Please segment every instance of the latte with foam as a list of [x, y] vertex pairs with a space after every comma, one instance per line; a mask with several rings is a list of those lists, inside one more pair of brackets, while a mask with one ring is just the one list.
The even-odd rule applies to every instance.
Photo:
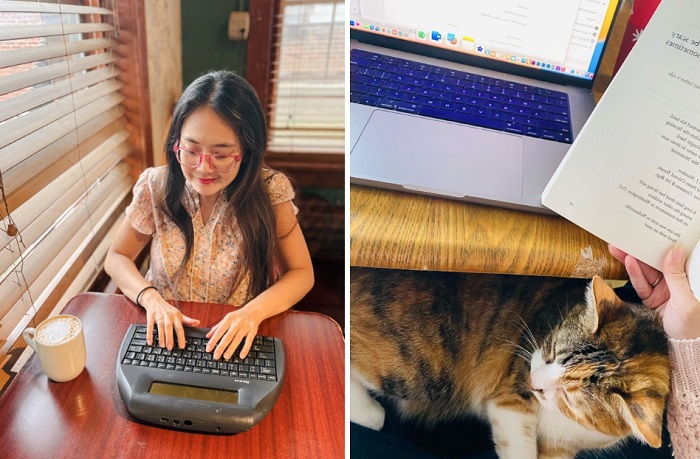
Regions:
[[69, 316], [58, 316], [42, 323], [40, 327], [36, 330], [35, 339], [43, 345], [57, 345], [71, 340], [80, 332], [81, 326], [80, 322], [76, 318]]

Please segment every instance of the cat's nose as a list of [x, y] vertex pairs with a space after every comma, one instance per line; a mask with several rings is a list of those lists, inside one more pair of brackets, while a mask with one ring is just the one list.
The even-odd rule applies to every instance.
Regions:
[[537, 386], [533, 381], [532, 375], [528, 375], [528, 384], [535, 396], [540, 402], [544, 401], [546, 398], [545, 393], [543, 389], [538, 387]]
[[536, 385], [534, 381], [533, 380], [532, 374], [531, 374], [529, 375], [528, 376], [528, 384], [531, 389], [531, 390], [542, 393], [543, 391], [544, 390], [536, 386]]

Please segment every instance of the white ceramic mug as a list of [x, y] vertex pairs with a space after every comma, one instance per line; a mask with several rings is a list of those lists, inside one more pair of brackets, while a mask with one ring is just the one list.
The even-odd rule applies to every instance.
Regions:
[[58, 315], [49, 318], [40, 323], [36, 328], [28, 328], [24, 330], [23, 337], [27, 344], [32, 347], [38, 355], [43, 370], [52, 381], [63, 382], [76, 378], [84, 369], [86, 361], [86, 350], [82, 324], [77, 317], [70, 315]]

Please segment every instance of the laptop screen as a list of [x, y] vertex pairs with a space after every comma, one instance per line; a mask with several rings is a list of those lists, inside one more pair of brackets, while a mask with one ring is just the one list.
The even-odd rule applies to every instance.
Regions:
[[350, 0], [349, 26], [353, 37], [366, 34], [383, 37], [378, 43], [414, 50], [410, 45], [415, 44], [441, 57], [456, 53], [463, 56], [479, 56], [503, 70], [504, 66], [527, 68], [526, 74], [541, 73], [540, 77], [559, 75], [581, 82], [585, 86], [592, 81], [598, 68], [617, 8], [618, 0], [472, 0], [466, 1], [438, 0]]

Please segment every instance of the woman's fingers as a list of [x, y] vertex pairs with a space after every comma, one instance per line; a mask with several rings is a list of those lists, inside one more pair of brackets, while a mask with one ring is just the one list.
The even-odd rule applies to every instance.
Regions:
[[240, 355], [241, 359], [246, 357], [252, 346], [258, 328], [256, 324], [247, 319], [233, 316], [227, 316], [213, 328], [207, 335], [209, 339], [206, 349], [207, 352], [213, 352], [214, 360], [223, 357], [229, 361], [233, 356], [237, 348], [243, 343], [243, 347]]

